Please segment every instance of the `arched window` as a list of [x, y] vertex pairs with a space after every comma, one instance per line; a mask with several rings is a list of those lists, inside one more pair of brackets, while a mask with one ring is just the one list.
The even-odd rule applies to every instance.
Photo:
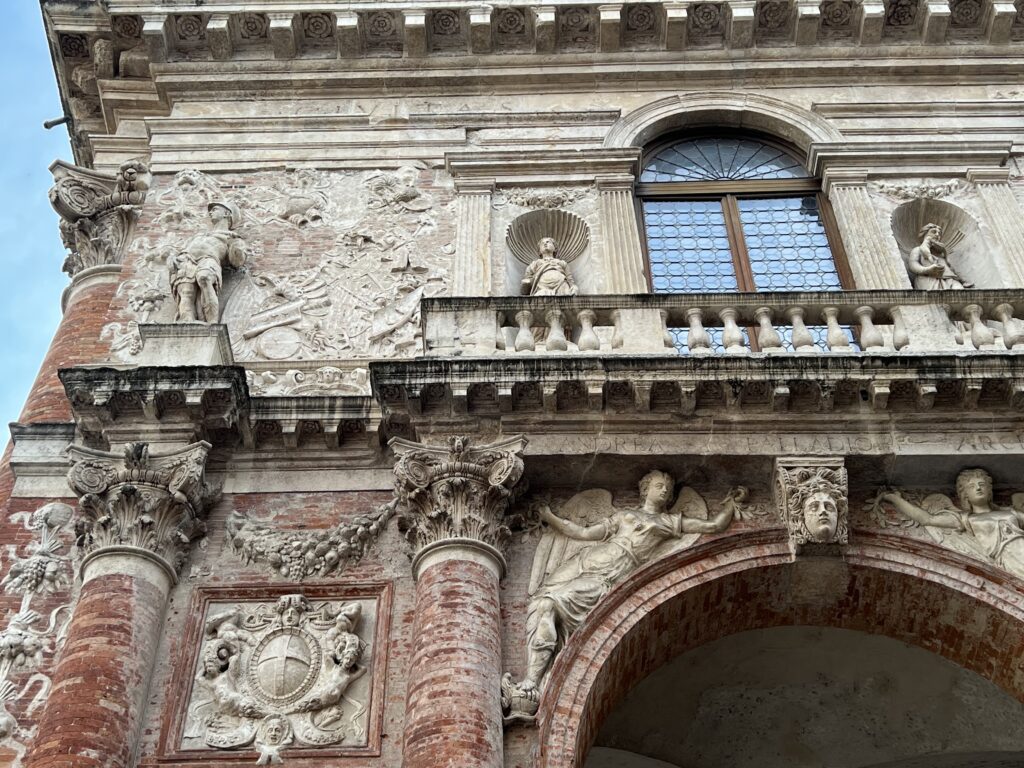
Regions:
[[643, 214], [652, 290], [657, 293], [727, 292], [736, 291], [837, 290], [854, 288], [828, 202], [820, 192], [820, 181], [810, 176], [801, 160], [790, 149], [768, 138], [723, 135], [694, 136], [662, 142], [646, 152], [638, 188]]

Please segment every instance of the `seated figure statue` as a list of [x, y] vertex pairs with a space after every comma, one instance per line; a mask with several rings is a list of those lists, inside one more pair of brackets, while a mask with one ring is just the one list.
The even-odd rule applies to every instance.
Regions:
[[566, 261], [557, 258], [558, 245], [553, 238], [545, 237], [538, 242], [539, 256], [528, 265], [521, 283], [521, 294], [536, 296], [557, 295], [575, 295], [579, 292]]
[[946, 246], [939, 240], [942, 234], [942, 229], [939, 225], [928, 223], [920, 231], [918, 235], [922, 238], [920, 244], [911, 250], [907, 263], [914, 287], [919, 290], [960, 289], [973, 286], [972, 284], [962, 280], [948, 263]]

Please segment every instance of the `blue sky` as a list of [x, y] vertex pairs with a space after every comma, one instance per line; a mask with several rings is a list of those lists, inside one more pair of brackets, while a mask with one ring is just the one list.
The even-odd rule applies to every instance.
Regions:
[[61, 116], [62, 112], [37, 0], [16, 0], [5, 4], [5, 23], [0, 28], [0, 144], [0, 263], [4, 289], [0, 309], [0, 359], [4, 365], [0, 379], [0, 422], [6, 443], [8, 423], [16, 420], [60, 319], [60, 293], [69, 281], [61, 269], [64, 251], [58, 232], [58, 219], [46, 197], [52, 180], [47, 168], [55, 158], [72, 159], [65, 126], [45, 131], [41, 122]]

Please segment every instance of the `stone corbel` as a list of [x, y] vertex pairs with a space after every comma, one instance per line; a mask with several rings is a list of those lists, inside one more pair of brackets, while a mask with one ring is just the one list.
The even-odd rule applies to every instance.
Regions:
[[790, 545], [794, 555], [811, 552], [824, 553], [834, 551], [837, 546], [847, 544], [849, 539], [847, 472], [842, 458], [802, 457], [776, 458], [775, 467], [774, 498], [776, 509], [789, 534]]
[[206, 482], [205, 469], [210, 443], [198, 442], [165, 454], [150, 454], [148, 443], [129, 443], [120, 455], [72, 445], [67, 451], [72, 464], [68, 476], [69, 485], [79, 498], [79, 515], [76, 525], [79, 545], [84, 551], [82, 574], [86, 579], [91, 562], [108, 555], [135, 557], [153, 562], [163, 570], [172, 585], [175, 581], [193, 540], [205, 532], [204, 518], [208, 509], [219, 496], [219, 491]]
[[55, 182], [49, 193], [50, 202], [61, 218], [60, 231], [63, 242], [69, 252], [62, 269], [73, 278], [85, 269], [101, 266], [120, 265], [135, 222], [145, 200], [152, 176], [147, 168], [141, 161], [133, 160], [122, 164], [116, 174], [106, 174], [58, 161], [49, 166]]
[[413, 571], [416, 578], [446, 549], [458, 549], [495, 567], [500, 576], [505, 570], [504, 551], [509, 543], [511, 532], [505, 514], [515, 494], [524, 469], [521, 453], [526, 443], [525, 437], [519, 436], [480, 446], [470, 446], [466, 437], [451, 437], [447, 446], [427, 445], [393, 437], [389, 444], [399, 459], [395, 466], [396, 492], [399, 502], [399, 526], [413, 547]]

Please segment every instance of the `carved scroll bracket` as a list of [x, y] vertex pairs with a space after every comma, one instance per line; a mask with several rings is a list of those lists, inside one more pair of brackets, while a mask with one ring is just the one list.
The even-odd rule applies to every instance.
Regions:
[[82, 578], [87, 580], [89, 564], [104, 555], [118, 554], [139, 557], [153, 562], [166, 572], [170, 585], [175, 583], [193, 540], [205, 532], [204, 516], [220, 492], [205, 480], [205, 464], [211, 445], [199, 441], [174, 452], [150, 455], [147, 443], [132, 443], [126, 446], [123, 456], [76, 446], [68, 448], [73, 464], [68, 476], [69, 485], [79, 497], [79, 515], [76, 525], [78, 543], [85, 553], [82, 563]]
[[414, 548], [413, 569], [418, 578], [428, 556], [446, 547], [457, 546], [474, 550], [493, 561], [503, 576], [505, 569], [504, 551], [511, 534], [505, 514], [514, 495], [522, 489], [517, 487], [524, 469], [521, 453], [526, 443], [525, 437], [519, 436], [472, 448], [466, 437], [451, 437], [446, 447], [421, 444], [394, 437], [389, 444], [399, 458], [395, 467], [396, 491], [400, 504], [399, 525]]
[[791, 548], [796, 555], [809, 549], [830, 548], [848, 543], [848, 480], [843, 458], [799, 457], [776, 458], [775, 469], [775, 501], [777, 509], [789, 532]]
[[63, 242], [69, 252], [62, 269], [73, 278], [87, 268], [120, 264], [133, 227], [150, 186], [151, 175], [146, 165], [135, 159], [122, 164], [114, 176], [58, 161], [49, 167], [55, 182], [49, 193], [50, 203], [61, 218], [60, 231]]

